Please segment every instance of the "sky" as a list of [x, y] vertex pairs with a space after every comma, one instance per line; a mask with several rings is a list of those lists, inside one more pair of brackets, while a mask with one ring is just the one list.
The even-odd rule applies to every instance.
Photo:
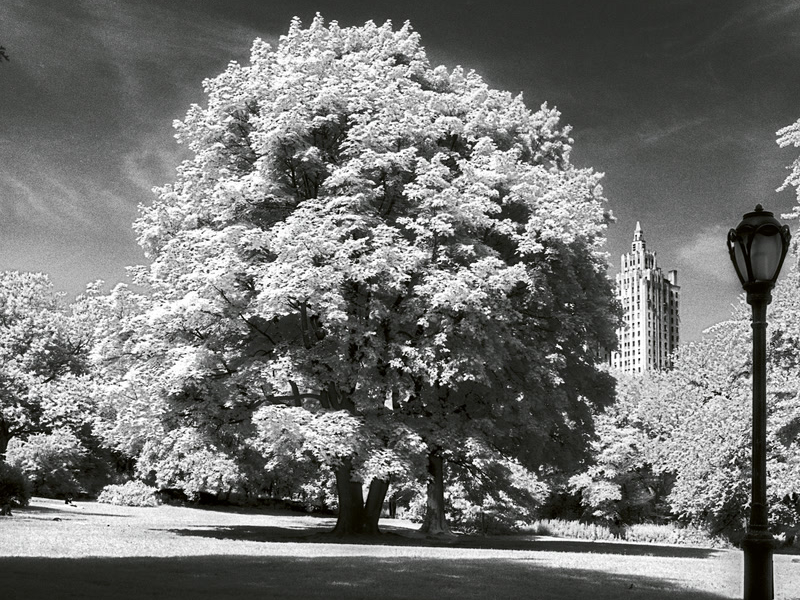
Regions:
[[609, 274], [618, 271], [620, 254], [629, 250], [636, 222], [641, 222], [648, 246], [664, 270], [677, 269], [682, 296], [681, 333], [684, 340], [697, 339], [706, 327], [727, 318], [741, 291], [726, 252], [726, 233], [759, 202], [780, 217], [798, 202], [792, 189], [776, 193], [799, 149], [778, 147], [775, 132], [800, 118], [800, 0], [562, 0], [488, 1], [318, 0], [3, 0], [0, 16], [0, 42], [12, 60], [0, 64], [0, 270], [43, 271], [70, 296], [80, 293], [88, 282], [103, 279], [110, 285], [126, 279], [125, 266], [146, 263], [131, 226], [141, 206], [153, 201], [152, 188], [175, 181], [175, 167], [190, 155], [174, 141], [173, 120], [183, 118], [192, 103], [204, 104], [202, 80], [220, 74], [231, 60], [247, 64], [253, 39], [259, 37], [275, 45], [295, 15], [308, 25], [316, 13], [343, 26], [390, 20], [399, 28], [407, 19], [420, 36], [431, 63], [476, 70], [492, 87], [522, 94], [531, 109], [546, 102], [560, 110], [574, 137], [573, 163], [605, 173], [603, 188], [616, 220], [608, 229]]

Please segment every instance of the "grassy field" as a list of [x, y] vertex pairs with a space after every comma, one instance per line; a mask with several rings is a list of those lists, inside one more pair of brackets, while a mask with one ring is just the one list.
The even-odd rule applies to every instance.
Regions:
[[[510, 598], [615, 600], [619, 598], [666, 599], [708, 599], [741, 597], [742, 553], [698, 548], [568, 540], [530, 536], [481, 537], [461, 535], [451, 539], [425, 539], [410, 522], [383, 520], [384, 534], [378, 539], [338, 540], [328, 535], [334, 519], [274, 512], [173, 507], [129, 508], [82, 501], [71, 507], [57, 501], [34, 499], [29, 507], [0, 520], [0, 595], [4, 600], [81, 598], [86, 599], [191, 598], [195, 600], [236, 598], [305, 599], [355, 599], [359, 598], [484, 600]], [[776, 599], [800, 599], [800, 556], [779, 554], [775, 557]]]

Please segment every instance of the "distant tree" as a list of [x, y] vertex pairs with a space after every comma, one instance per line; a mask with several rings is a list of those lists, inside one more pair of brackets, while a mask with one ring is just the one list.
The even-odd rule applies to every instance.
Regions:
[[[705, 527], [713, 534], [737, 540], [745, 529], [750, 495], [751, 461], [752, 336], [749, 307], [741, 300], [730, 320], [717, 324], [705, 332], [703, 338], [680, 347], [671, 371], [648, 378], [620, 378], [616, 404], [597, 416], [595, 464], [570, 482], [581, 493], [584, 504], [597, 517], [619, 516], [624, 523], [670, 519]], [[794, 536], [800, 524], [800, 406], [800, 277], [794, 265], [776, 286], [770, 312], [768, 339], [768, 413], [767, 444], [768, 496], [772, 529]]]
[[[597, 515], [624, 514], [629, 507], [626, 486], [641, 490], [641, 484], [655, 475], [662, 484], [669, 484], [667, 500], [671, 517], [706, 526], [714, 532], [737, 538], [745, 527], [750, 489], [752, 342], [749, 308], [742, 299], [729, 320], [714, 326], [704, 333], [704, 338], [681, 347], [673, 371], [648, 379], [629, 380], [621, 376], [616, 403], [608, 410], [597, 415], [598, 440], [594, 448], [595, 464], [572, 480], [573, 488], [581, 492], [585, 506]], [[772, 526], [792, 533], [800, 523], [800, 453], [800, 301], [800, 281], [796, 243], [770, 305], [768, 348], [768, 493]], [[800, 121], [777, 131], [779, 145], [800, 147]], [[795, 187], [800, 197], [800, 157], [789, 166], [791, 171], [780, 189]], [[658, 494], [645, 506], [655, 510]], [[790, 218], [800, 216], [800, 209], [796, 205]]]
[[667, 495], [671, 490], [674, 477], [671, 472], [653, 468], [659, 457], [657, 446], [663, 441], [665, 430], [672, 431], [666, 405], [669, 387], [665, 382], [666, 375], [654, 374], [633, 376], [617, 373], [616, 402], [595, 415], [595, 430], [597, 438], [592, 442], [593, 461], [584, 471], [570, 478], [569, 489], [578, 493], [589, 517], [617, 525], [664, 521], [672, 515], [666, 500]]
[[86, 422], [87, 416], [79, 404], [65, 398], [64, 391], [71, 386], [80, 385], [81, 376], [85, 373], [88, 347], [81, 331], [74, 326], [69, 310], [46, 276], [42, 274], [11, 272], [0, 272], [0, 459], [4, 456], [11, 439], [47, 432], [53, 428], [68, 424], [78, 428]]
[[73, 498], [85, 490], [80, 481], [83, 469], [87, 463], [87, 450], [76, 435], [65, 428], [58, 428], [49, 433], [40, 433], [29, 436], [25, 440], [15, 439], [10, 443], [7, 454], [7, 460], [10, 465], [19, 469], [26, 475], [32, 485], [32, 491], [36, 496]]
[[[195, 154], [179, 168], [177, 182], [160, 189], [154, 205], [144, 208], [135, 226], [151, 264], [136, 280], [152, 291], [137, 346], [147, 360], [129, 367], [142, 377], [142, 401], [176, 418], [174, 427], [191, 426], [232, 447], [248, 438], [270, 460], [285, 450], [331, 469], [338, 488], [338, 532], [377, 531], [378, 515], [391, 478], [418, 469], [420, 454], [427, 464], [429, 487], [427, 532], [444, 531], [444, 464], [471, 438], [531, 470], [560, 457], [580, 456], [591, 429], [591, 407], [611, 399], [614, 380], [596, 369], [596, 349], [613, 344], [616, 318], [602, 245], [608, 218], [597, 173], [571, 165], [569, 129], [559, 125], [559, 112], [545, 106], [531, 113], [519, 97], [492, 90], [475, 73], [430, 66], [417, 36], [407, 24], [395, 32], [390, 23], [342, 29], [317, 17], [307, 30], [295, 19], [275, 50], [257, 39], [248, 67], [232, 63], [222, 75], [204, 83], [209, 105], [191, 107], [176, 136]], [[361, 485], [370, 484], [366, 501]]]

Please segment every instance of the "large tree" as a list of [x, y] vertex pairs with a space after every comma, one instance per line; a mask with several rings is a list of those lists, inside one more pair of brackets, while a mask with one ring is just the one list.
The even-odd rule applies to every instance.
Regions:
[[[232, 63], [222, 75], [205, 82], [208, 105], [191, 107], [176, 135], [195, 155], [180, 166], [176, 182], [161, 189], [134, 226], [152, 264], [137, 279], [153, 292], [146, 325], [160, 342], [146, 388], [172, 407], [181, 406], [184, 423], [229, 438], [248, 432], [247, 414], [257, 410], [258, 447], [268, 454], [289, 446], [333, 468], [339, 492], [339, 532], [374, 531], [390, 477], [412, 467], [421, 448], [401, 440], [420, 439], [429, 467], [430, 531], [443, 529], [443, 461], [472, 437], [533, 469], [562, 455], [577, 455], [588, 437], [590, 407], [611, 398], [611, 379], [595, 369], [599, 348], [613, 345], [615, 314], [602, 246], [608, 216], [597, 173], [571, 164], [569, 131], [555, 109], [527, 110], [521, 97], [490, 89], [476, 73], [431, 66], [409, 24], [395, 31], [390, 24], [343, 28], [316, 17], [307, 30], [295, 19], [274, 50], [257, 39], [248, 67]], [[360, 490], [371, 481], [366, 504]]]

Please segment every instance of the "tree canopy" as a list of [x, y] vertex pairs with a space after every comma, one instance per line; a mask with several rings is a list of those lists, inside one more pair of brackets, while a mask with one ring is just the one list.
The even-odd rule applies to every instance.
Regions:
[[[275, 49], [256, 39], [248, 66], [231, 63], [222, 75], [204, 82], [207, 106], [194, 105], [176, 126], [176, 138], [194, 154], [134, 224], [150, 263], [136, 272], [136, 282], [149, 291], [126, 331], [115, 377], [129, 403], [145, 403], [164, 434], [155, 443], [133, 445], [163, 481], [181, 486], [181, 458], [204, 447], [217, 459], [209, 464], [219, 485], [234, 485], [244, 463], [264, 469], [295, 456], [332, 470], [337, 479], [341, 527], [348, 532], [382, 499], [391, 477], [420, 476], [420, 454], [438, 463], [474, 440], [534, 471], [559, 457], [580, 455], [591, 427], [591, 407], [611, 400], [613, 379], [596, 369], [599, 348], [613, 346], [616, 317], [603, 246], [609, 216], [599, 183], [602, 175], [570, 163], [571, 133], [554, 108], [527, 109], [521, 97], [491, 89], [475, 72], [431, 66], [409, 23], [396, 30], [390, 24], [343, 28], [318, 16], [306, 29], [296, 18]], [[361, 483], [373, 481], [377, 497], [362, 504]]]
[[76, 405], [65, 397], [64, 390], [80, 384], [80, 376], [85, 373], [87, 365], [88, 341], [46, 275], [9, 271], [0, 273], [0, 457], [4, 456], [9, 442], [13, 439], [33, 434], [46, 433], [54, 427], [70, 425], [74, 427], [90, 418], [85, 403]]

